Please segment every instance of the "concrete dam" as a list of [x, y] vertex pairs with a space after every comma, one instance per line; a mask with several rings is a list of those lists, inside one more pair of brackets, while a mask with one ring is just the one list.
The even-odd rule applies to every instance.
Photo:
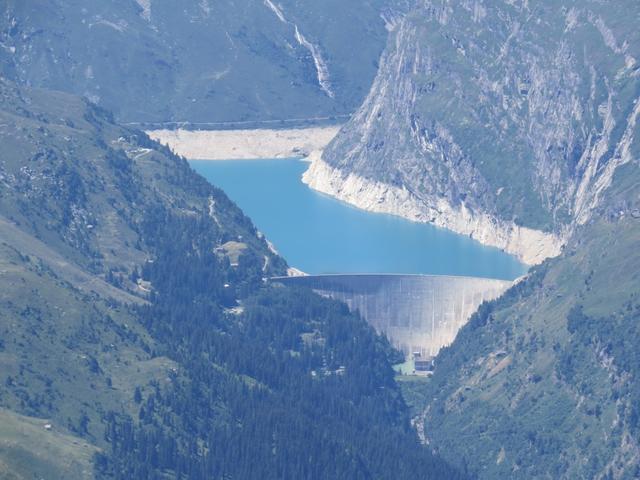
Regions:
[[482, 302], [495, 299], [511, 286], [514, 282], [482, 278], [428, 275], [380, 274], [336, 274], [273, 278], [272, 280], [283, 284], [310, 288], [320, 294], [345, 302], [352, 311], [356, 311], [380, 333], [386, 334], [392, 344], [407, 355], [418, 352], [423, 356], [434, 356], [441, 348], [450, 344], [461, 327], [466, 323]]

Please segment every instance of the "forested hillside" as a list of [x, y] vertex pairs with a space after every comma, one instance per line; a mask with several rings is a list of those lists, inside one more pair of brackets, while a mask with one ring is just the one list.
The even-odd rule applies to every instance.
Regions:
[[544, 263], [497, 301], [484, 305], [459, 334], [453, 345], [439, 353], [434, 377], [418, 391], [424, 400], [416, 402], [416, 409], [430, 445], [454, 463], [467, 466], [481, 478], [637, 478], [640, 474], [640, 432], [639, 428], [640, 380], [638, 349], [640, 310], [640, 254], [640, 167], [636, 140], [635, 161], [617, 169], [612, 185], [590, 223], [576, 232], [562, 256]]
[[4, 478], [175, 478], [458, 478], [458, 474], [427, 450], [419, 448], [390, 366], [398, 353], [342, 305], [308, 293], [264, 283], [264, 277], [285, 273], [286, 262], [273, 253], [247, 217], [222, 193], [193, 172], [185, 161], [147, 138], [143, 133], [117, 126], [107, 112], [82, 99], [62, 93], [19, 87], [3, 79], [0, 86], [0, 421], [0, 476]]

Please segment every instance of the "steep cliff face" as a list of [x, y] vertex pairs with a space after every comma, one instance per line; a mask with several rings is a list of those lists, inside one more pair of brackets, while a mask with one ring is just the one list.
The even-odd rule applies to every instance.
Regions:
[[[293, 0], [246, 0], [230, 2], [195, 0], [176, 2], [158, 2], [154, 0], [119, 0], [76, 2], [65, 0], [42, 2], [31, 0], [8, 0], [0, 8], [0, 72], [18, 82], [38, 87], [51, 88], [85, 96], [101, 106], [112, 110], [118, 119], [128, 122], [162, 122], [175, 121], [206, 122], [249, 121], [350, 115], [363, 100], [376, 73], [377, 61], [385, 44], [389, 28], [406, 9], [407, 0], [399, 0], [300, 2]], [[346, 43], [360, 53], [352, 56], [354, 50], [342, 48]]]
[[538, 3], [483, 0], [456, 2], [429, 0], [422, 3], [399, 24], [383, 56], [379, 73], [363, 106], [318, 159], [304, 179], [313, 187], [364, 207], [401, 214], [456, 230], [512, 252], [532, 264], [557, 253], [572, 224], [586, 222], [617, 166], [629, 161], [629, 145], [640, 108], [640, 38], [636, 27], [639, 11], [637, 2], [544, 2]]

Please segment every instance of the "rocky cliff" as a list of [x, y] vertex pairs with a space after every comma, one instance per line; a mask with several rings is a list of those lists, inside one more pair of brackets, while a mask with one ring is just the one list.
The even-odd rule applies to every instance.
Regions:
[[305, 175], [305, 181], [315, 188], [365, 208], [399, 214], [420, 221], [429, 221], [514, 253], [528, 263], [536, 263], [557, 254], [574, 225], [586, 223], [617, 166], [630, 161], [629, 148], [639, 111], [640, 41], [637, 29], [638, 7], [636, 2], [503, 2], [495, 0], [453, 1], [427, 0], [422, 3], [399, 23], [381, 60], [378, 76], [363, 105]]

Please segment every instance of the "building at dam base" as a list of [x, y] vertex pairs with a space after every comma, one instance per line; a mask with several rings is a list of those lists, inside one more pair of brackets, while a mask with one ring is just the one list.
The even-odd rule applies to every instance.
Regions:
[[435, 356], [441, 348], [450, 344], [462, 326], [466, 323], [482, 302], [495, 299], [510, 287], [514, 282], [484, 278], [426, 275], [352, 274], [279, 277], [272, 280], [283, 284], [310, 288], [320, 294], [345, 302], [352, 311], [356, 311], [380, 333], [386, 334], [392, 344], [407, 356], [419, 353], [424, 357]]

